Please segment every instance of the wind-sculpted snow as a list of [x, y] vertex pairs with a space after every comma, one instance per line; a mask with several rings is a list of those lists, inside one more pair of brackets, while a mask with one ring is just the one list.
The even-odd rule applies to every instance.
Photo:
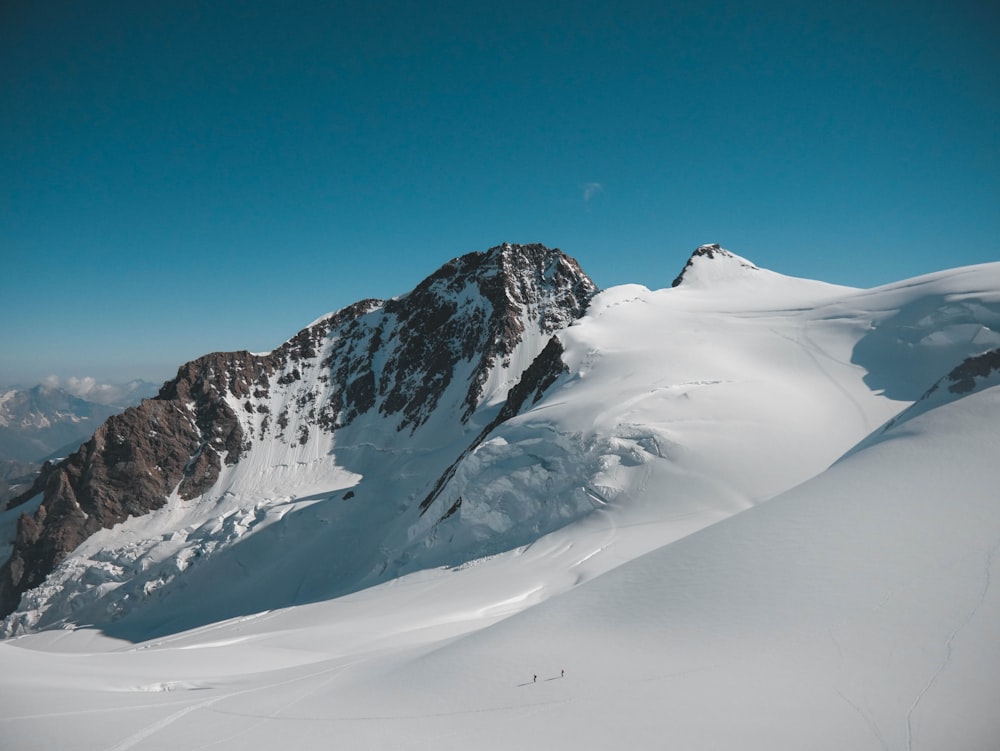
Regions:
[[[625, 286], [600, 293], [582, 321], [559, 334], [563, 372], [537, 402], [489, 428], [445, 475], [424, 504], [428, 508], [413, 532], [430, 544], [441, 541], [483, 556], [528, 542], [599, 509], [616, 508], [631, 519], [675, 518], [674, 534], [681, 536], [781, 492], [817, 474], [905, 405], [868, 388], [869, 373], [850, 362], [861, 338], [886, 315], [885, 306], [899, 301], [899, 287], [862, 291], [788, 278], [760, 269], [725, 251], [700, 249], [689, 268], [720, 259], [730, 270], [701, 275], [714, 283], [684, 293]], [[933, 336], [921, 344], [932, 352], [910, 354], [895, 375], [900, 384], [912, 377], [907, 368], [914, 358], [937, 362], [938, 377], [953, 367], [949, 357], [976, 349], [976, 342], [964, 342], [943, 352]], [[950, 323], [946, 290], [956, 289], [962, 274], [942, 273], [921, 290], [922, 300], [941, 300], [945, 312], [928, 320]], [[982, 340], [997, 335], [988, 291], [968, 307]], [[810, 295], [817, 301], [812, 307], [803, 305]]]
[[924, 413], [938, 408], [976, 392], [1000, 386], [1000, 347], [976, 356], [968, 357], [928, 389], [919, 399], [890, 420], [880, 429], [855, 446], [845, 457], [862, 450], [868, 446], [883, 440], [883, 435], [897, 429], [900, 426]]
[[936, 274], [880, 289], [880, 310], [875, 311], [868, 331], [856, 344], [851, 359], [867, 370], [866, 381], [870, 388], [883, 391], [890, 398], [908, 401], [916, 400], [935, 382], [962, 360], [1000, 346], [1000, 290], [989, 286], [991, 264]]

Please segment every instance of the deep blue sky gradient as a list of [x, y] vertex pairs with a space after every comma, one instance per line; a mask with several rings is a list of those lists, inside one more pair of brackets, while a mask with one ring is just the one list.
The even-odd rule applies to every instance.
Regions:
[[631, 2], [602, 4], [510, 1], [501, 3], [331, 2], [13, 2], [0, 5], [0, 383], [33, 382], [47, 375], [166, 379], [185, 361], [211, 350], [269, 350], [317, 317], [361, 298], [400, 295], [453, 256], [505, 242], [543, 242], [573, 254], [601, 287], [628, 282], [667, 287], [696, 245], [715, 241], [775, 272], [867, 287], [953, 266], [1000, 259], [1000, 5], [973, 0], [947, 2]]

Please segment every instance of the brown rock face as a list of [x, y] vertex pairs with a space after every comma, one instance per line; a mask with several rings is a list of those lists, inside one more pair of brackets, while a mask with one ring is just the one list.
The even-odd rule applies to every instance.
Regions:
[[435, 407], [439, 396], [449, 384], [460, 361], [473, 361], [475, 365], [464, 403], [463, 421], [469, 418], [478, 405], [485, 384], [496, 365], [510, 366], [510, 357], [523, 339], [526, 320], [537, 326], [540, 333], [551, 334], [581, 316], [597, 289], [572, 257], [538, 244], [526, 245], [505, 244], [484, 253], [471, 253], [455, 259], [425, 280], [407, 296], [387, 302], [384, 310], [396, 319], [398, 346], [379, 380], [379, 391], [385, 395], [380, 410], [385, 414], [403, 413], [400, 429], [418, 427]]
[[216, 482], [223, 462], [234, 464], [244, 449], [242, 430], [235, 415], [222, 398], [219, 374], [228, 371], [233, 360], [263, 360], [256, 364], [267, 373], [271, 363], [243, 352], [229, 355], [211, 355], [181, 367], [177, 378], [163, 387], [159, 396], [108, 419], [82, 448], [58, 465], [47, 465], [30, 491], [11, 501], [11, 508], [43, 492], [44, 499], [33, 516], [22, 514], [10, 559], [0, 569], [0, 615], [12, 612], [24, 591], [40, 584], [51, 569], [95, 531], [162, 507], [175, 488], [182, 498], [193, 498]]

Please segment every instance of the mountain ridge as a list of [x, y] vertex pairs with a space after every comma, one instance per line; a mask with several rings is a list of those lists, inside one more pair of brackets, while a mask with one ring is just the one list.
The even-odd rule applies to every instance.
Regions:
[[188, 501], [212, 489], [227, 469], [236, 467], [255, 445], [275, 440], [293, 450], [334, 435], [367, 414], [392, 421], [396, 432], [412, 435], [428, 422], [455, 378], [466, 378], [459, 422], [465, 425], [479, 408], [501, 400], [555, 331], [579, 317], [597, 288], [570, 256], [541, 246], [504, 244], [481, 253], [470, 253], [448, 262], [409, 293], [387, 301], [365, 299], [319, 319], [269, 354], [212, 353], [180, 366], [177, 377], [163, 385], [157, 397], [108, 420], [80, 450], [59, 464], [47, 467], [32, 488], [10, 502], [12, 509], [42, 494], [42, 503], [19, 521], [11, 556], [0, 570], [0, 614], [12, 612], [23, 592], [38, 585], [63, 558], [94, 532], [163, 507], [172, 495]]

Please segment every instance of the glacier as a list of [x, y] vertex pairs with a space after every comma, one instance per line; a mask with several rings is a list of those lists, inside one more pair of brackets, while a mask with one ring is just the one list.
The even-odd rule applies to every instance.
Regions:
[[[865, 290], [782, 276], [715, 245], [697, 250], [674, 284], [654, 291], [634, 284], [588, 293], [585, 308], [548, 329], [519, 324], [536, 333], [480, 380], [469, 370], [451, 380], [417, 428], [398, 430], [400, 413], [367, 412], [343, 428], [305, 441], [260, 441], [194, 498], [173, 494], [162, 507], [98, 531], [77, 547], [5, 622], [10, 638], [0, 642], [0, 748], [55, 747], [68, 749], [329, 747], [466, 748], [588, 748], [613, 744], [642, 748], [856, 749], [991, 748], [1000, 734], [994, 706], [1000, 695], [1000, 595], [997, 591], [1000, 372], [989, 357], [1000, 341], [1000, 263], [948, 270]], [[233, 409], [249, 436], [323, 374], [315, 367], [283, 389], [269, 389], [267, 411]], [[539, 380], [516, 390], [543, 351], [549, 354]], [[482, 385], [470, 412], [468, 383]], [[465, 286], [455, 299], [476, 306]], [[292, 409], [285, 438], [296, 433]]]

